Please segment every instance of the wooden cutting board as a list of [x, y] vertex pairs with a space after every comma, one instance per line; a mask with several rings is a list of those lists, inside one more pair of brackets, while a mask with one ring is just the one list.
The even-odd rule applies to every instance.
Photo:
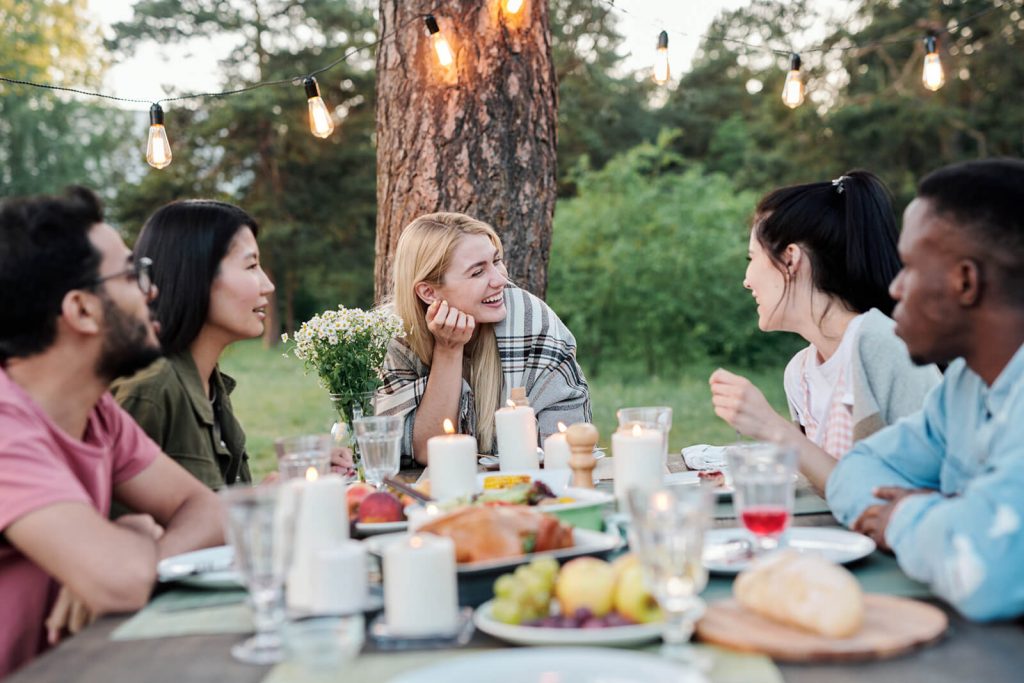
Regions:
[[882, 594], [865, 594], [865, 622], [858, 634], [844, 639], [828, 638], [769, 620], [743, 607], [734, 598], [709, 604], [706, 614], [698, 624], [696, 633], [702, 641], [738, 650], [765, 654], [777, 660], [791, 662], [830, 662], [871, 660], [892, 657], [940, 639], [948, 627], [948, 617], [939, 609], [923, 602]]

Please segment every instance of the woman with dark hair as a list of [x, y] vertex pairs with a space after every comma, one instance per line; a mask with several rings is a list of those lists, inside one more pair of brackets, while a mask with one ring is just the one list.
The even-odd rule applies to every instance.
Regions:
[[153, 261], [152, 278], [159, 291], [155, 306], [164, 358], [113, 387], [114, 396], [164, 451], [212, 490], [238, 482], [251, 482], [244, 432], [234, 415], [229, 396], [236, 383], [218, 369], [218, 361], [225, 348], [236, 341], [262, 336], [273, 285], [260, 266], [256, 221], [239, 207], [223, 202], [207, 200], [175, 201], [157, 210], [147, 221], [134, 248], [135, 258], [147, 257]]
[[775, 412], [759, 390], [748, 379], [719, 368], [709, 379], [716, 413], [746, 437], [789, 444], [800, 450], [800, 469], [818, 490], [823, 490], [829, 473], [853, 443], [921, 408], [925, 394], [941, 379], [935, 366], [915, 367], [902, 341], [894, 333], [889, 285], [901, 267], [896, 247], [898, 235], [890, 194], [878, 177], [865, 171], [852, 171], [834, 180], [787, 187], [771, 192], [758, 203], [749, 240], [748, 264], [744, 284], [756, 300], [760, 330], [795, 332], [810, 344], [795, 355], [786, 367], [784, 381], [792, 422]]

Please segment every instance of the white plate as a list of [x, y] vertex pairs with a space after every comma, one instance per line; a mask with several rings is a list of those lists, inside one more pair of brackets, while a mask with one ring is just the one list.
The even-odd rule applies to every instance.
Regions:
[[477, 608], [474, 614], [474, 621], [478, 629], [495, 637], [514, 644], [525, 645], [581, 645], [628, 646], [652, 641], [660, 637], [663, 626], [661, 622], [599, 628], [556, 628], [507, 624], [493, 619], [491, 612], [494, 600], [485, 603]]
[[203, 549], [166, 558], [158, 564], [158, 581], [163, 582], [176, 582], [196, 587], [216, 589], [226, 589], [237, 588], [242, 585], [240, 576], [233, 568], [233, 549], [229, 546], [225, 545]]
[[[526, 554], [509, 558], [469, 563], [461, 563], [457, 565], [457, 574], [468, 575], [512, 568], [530, 562], [533, 558], [546, 556], [561, 559], [605, 553], [619, 548], [624, 542], [620, 535], [576, 528], [573, 530], [575, 543], [573, 547]], [[380, 556], [387, 544], [407, 538], [407, 533], [374, 536], [363, 541], [370, 553]]]
[[[816, 553], [836, 563], [846, 564], [870, 555], [876, 548], [875, 542], [866, 536], [842, 529], [823, 527], [792, 527], [786, 532], [782, 545], [802, 553]], [[724, 574], [735, 574], [748, 567], [749, 561], [742, 549], [751, 536], [746, 530], [738, 528], [709, 530], [704, 536], [704, 566], [713, 572]]]
[[[694, 470], [677, 472], [665, 475], [664, 480], [665, 486], [699, 486], [701, 482], [698, 471]], [[734, 491], [729, 474], [725, 470], [721, 470], [725, 476], [725, 485], [711, 489], [716, 496], [730, 496]]]
[[707, 683], [707, 679], [696, 671], [652, 654], [622, 650], [598, 650], [590, 648], [531, 648], [497, 650], [474, 655], [456, 656], [438, 664], [418, 668], [391, 679], [391, 683], [478, 683], [482, 680], [493, 683]]
[[[499, 457], [495, 455], [483, 455], [478, 458], [478, 463], [483, 466], [489, 468], [495, 468], [499, 466], [500, 462]], [[595, 448], [593, 452], [595, 460], [603, 458], [606, 456], [605, 450], [602, 448]], [[543, 451], [539, 451], [538, 454], [539, 462], [543, 463], [544, 459]]]
[[357, 532], [364, 536], [368, 536], [392, 533], [403, 531], [408, 528], [408, 520], [392, 522], [369, 523], [357, 522], [355, 526]]

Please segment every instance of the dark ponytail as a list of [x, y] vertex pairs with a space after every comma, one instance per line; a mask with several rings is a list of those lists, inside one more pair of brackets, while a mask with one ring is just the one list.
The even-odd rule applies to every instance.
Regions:
[[787, 187], [772, 191], [760, 201], [756, 209], [755, 236], [781, 271], [786, 269], [781, 257], [789, 244], [798, 244], [808, 255], [812, 268], [812, 284], [818, 290], [836, 296], [851, 310], [860, 314], [876, 307], [888, 316], [895, 305], [888, 292], [889, 285], [901, 267], [897, 251], [898, 232], [890, 193], [878, 177], [868, 171], [849, 171], [835, 180]]

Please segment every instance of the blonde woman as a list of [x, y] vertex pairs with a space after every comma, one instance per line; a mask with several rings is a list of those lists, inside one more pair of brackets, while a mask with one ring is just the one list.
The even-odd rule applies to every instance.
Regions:
[[406, 416], [403, 455], [424, 466], [427, 461], [426, 440], [442, 432], [443, 419], [451, 419], [460, 432], [476, 435], [481, 454], [495, 451], [494, 412], [507, 401], [511, 388], [522, 386], [537, 415], [540, 438], [555, 432], [559, 421], [569, 424], [592, 419], [587, 382], [575, 358], [576, 342], [571, 333], [544, 302], [508, 281], [501, 241], [491, 226], [460, 213], [437, 213], [421, 216], [404, 228], [395, 253], [390, 303], [404, 322], [405, 335], [392, 341], [384, 366], [384, 384], [376, 396], [377, 414]]

